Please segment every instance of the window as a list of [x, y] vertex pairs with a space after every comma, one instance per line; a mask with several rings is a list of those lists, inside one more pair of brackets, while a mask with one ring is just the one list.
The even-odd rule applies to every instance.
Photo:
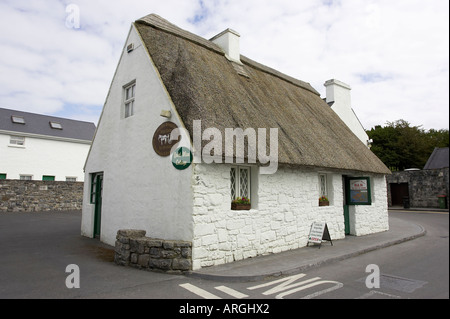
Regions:
[[57, 122], [54, 122], [50, 121], [49, 123], [52, 129], [57, 129], [61, 130], [63, 129], [61, 124]]
[[327, 180], [327, 175], [325, 174], [319, 174], [319, 197], [326, 196], [324, 197], [328, 197]]
[[55, 176], [43, 176], [42, 179], [44, 181], [55, 181]]
[[97, 189], [98, 174], [90, 174], [91, 182], [90, 202], [91, 204], [95, 204], [96, 203], [96, 199], [97, 193], [96, 195]]
[[77, 177], [66, 177], [66, 182], [76, 182], [77, 181]]
[[31, 181], [33, 178], [33, 176], [31, 175], [20, 175], [20, 180], [27, 181]]
[[7, 174], [1, 173], [0, 174], [0, 180], [6, 180]]
[[348, 205], [372, 205], [371, 186], [371, 182], [369, 177], [347, 177], [346, 180], [346, 199]]
[[232, 201], [238, 197], [244, 197], [251, 198], [251, 171], [249, 167], [244, 167], [236, 166], [231, 168], [230, 174], [231, 188], [231, 199]]
[[124, 112], [125, 118], [126, 118], [130, 117], [134, 115], [135, 93], [135, 90], [136, 84], [134, 83], [130, 85], [125, 87], [125, 114]]
[[26, 124], [24, 118], [21, 116], [11, 116], [11, 121], [16, 124]]
[[10, 136], [10, 145], [24, 146], [25, 144], [25, 137], [15, 136]]

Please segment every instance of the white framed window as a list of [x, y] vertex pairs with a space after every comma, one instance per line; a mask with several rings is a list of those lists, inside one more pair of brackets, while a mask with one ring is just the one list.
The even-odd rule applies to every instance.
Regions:
[[17, 136], [10, 136], [10, 145], [20, 146], [24, 146], [25, 144], [25, 137]]
[[20, 180], [26, 181], [30, 181], [33, 180], [33, 176], [31, 175], [20, 175]]
[[26, 123], [24, 117], [20, 116], [13, 116], [15, 115], [11, 116], [11, 121], [16, 124], [21, 124], [25, 125]]
[[50, 121], [49, 123], [52, 129], [55, 129], [62, 130], [63, 128], [61, 124], [61, 123]]
[[124, 106], [125, 104], [124, 111], [124, 117], [127, 118], [133, 116], [134, 114], [135, 96], [136, 84], [135, 82], [125, 87], [124, 86], [125, 93], [125, 97]]
[[66, 182], [76, 182], [77, 181], [77, 177], [66, 177]]
[[326, 196], [324, 197], [328, 197], [327, 179], [327, 175], [325, 174], [319, 174], [319, 197]]
[[232, 202], [238, 197], [242, 197], [251, 198], [251, 171], [250, 167], [234, 166], [230, 169], [231, 195], [230, 193]]

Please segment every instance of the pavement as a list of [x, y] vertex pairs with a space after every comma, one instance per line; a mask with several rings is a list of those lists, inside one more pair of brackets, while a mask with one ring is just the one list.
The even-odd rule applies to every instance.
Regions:
[[[320, 266], [343, 260], [376, 250], [391, 246], [415, 239], [425, 235], [426, 231], [421, 225], [415, 224], [393, 216], [391, 214], [389, 219], [390, 227], [389, 231], [360, 237], [352, 236], [348, 236], [344, 239], [333, 241], [333, 245], [329, 242], [323, 242], [322, 245], [313, 245], [290, 251], [247, 259], [223, 265], [215, 266], [191, 272], [188, 276], [210, 280], [229, 282], [254, 281], [258, 281], [270, 277], [276, 277], [297, 274], [305, 271], [311, 268]], [[449, 213], [446, 209], [443, 213]], [[398, 212], [403, 211], [399, 209]]]

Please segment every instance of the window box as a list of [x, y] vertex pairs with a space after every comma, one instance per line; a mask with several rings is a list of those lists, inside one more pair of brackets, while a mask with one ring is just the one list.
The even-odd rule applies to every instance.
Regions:
[[329, 206], [329, 201], [319, 201], [319, 206]]
[[234, 210], [250, 210], [251, 208], [251, 202], [249, 198], [247, 197], [239, 197], [232, 201], [231, 205], [231, 209]]
[[251, 208], [251, 204], [242, 204], [232, 203], [231, 205], [231, 209], [234, 210], [250, 210]]
[[319, 198], [319, 206], [329, 206], [329, 201], [327, 197], [326, 196], [322, 196], [320, 197]]

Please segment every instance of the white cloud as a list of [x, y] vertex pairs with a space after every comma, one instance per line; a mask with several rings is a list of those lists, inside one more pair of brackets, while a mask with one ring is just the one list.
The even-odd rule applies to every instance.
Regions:
[[[353, 106], [365, 128], [402, 118], [416, 125], [422, 125], [426, 128], [448, 128], [449, 92], [448, 88], [449, 66], [449, 2], [440, 0], [419, 1], [415, 0], [339, 0], [296, 1], [292, 0], [221, 0], [111, 1], [3, 0], [0, 6], [0, 106], [42, 113], [49, 113], [83, 119], [95, 119], [99, 116], [131, 22], [150, 13], [156, 13], [182, 28], [208, 38], [229, 27], [241, 33], [241, 53], [252, 59], [312, 84], [324, 96], [323, 82], [334, 77], [352, 86]], [[66, 28], [66, 5], [75, 3], [80, 9], [80, 30]]]

